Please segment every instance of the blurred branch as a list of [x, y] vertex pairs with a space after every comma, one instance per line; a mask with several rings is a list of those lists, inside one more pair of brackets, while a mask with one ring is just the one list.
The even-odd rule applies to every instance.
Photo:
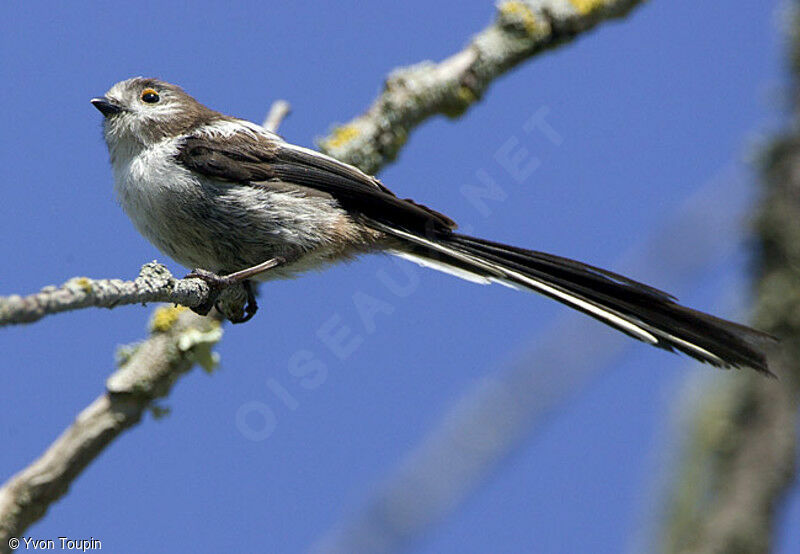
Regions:
[[534, 55], [568, 41], [606, 19], [623, 16], [642, 0], [508, 0], [499, 2], [495, 21], [472, 39], [465, 49], [438, 63], [427, 61], [393, 71], [387, 78], [382, 92], [365, 113], [345, 124], [334, 128], [328, 136], [318, 140], [319, 148], [329, 155], [357, 166], [368, 173], [374, 173], [394, 159], [415, 127], [432, 116], [440, 114], [457, 118], [479, 100], [492, 81]]
[[768, 552], [771, 548], [776, 515], [789, 488], [796, 477], [798, 409], [800, 402], [800, 125], [800, 33], [800, 19], [795, 16], [792, 26], [794, 120], [788, 133], [776, 139], [762, 157], [762, 197], [757, 210], [757, 255], [753, 265], [756, 299], [753, 324], [782, 338], [781, 349], [772, 356], [770, 364], [781, 381], [773, 382], [742, 374], [726, 388], [709, 390], [692, 422], [693, 426], [673, 491], [664, 533], [664, 547], [667, 552]]
[[282, 100], [275, 100], [273, 103], [262, 125], [265, 128], [276, 132], [283, 120], [288, 116], [291, 111], [291, 107], [288, 101]]
[[[757, 553], [770, 551], [776, 511], [795, 474], [795, 439], [797, 400], [797, 386], [782, 373], [780, 383], [767, 383], [751, 375], [741, 375], [724, 387], [715, 382], [713, 392], [708, 392], [710, 385], [699, 399], [700, 407], [692, 419], [692, 428], [672, 496], [664, 540], [664, 551], [687, 553], [738, 552]], [[770, 361], [780, 370], [797, 363], [776, 356]]]

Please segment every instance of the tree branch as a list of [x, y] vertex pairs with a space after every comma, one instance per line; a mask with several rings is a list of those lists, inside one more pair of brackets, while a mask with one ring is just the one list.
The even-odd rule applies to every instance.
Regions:
[[176, 304], [192, 308], [205, 303], [211, 293], [209, 286], [200, 278], [175, 279], [165, 266], [151, 261], [142, 267], [139, 275], [135, 281], [124, 281], [117, 279], [101, 279], [97, 280], [81, 277], [71, 279], [59, 287], [47, 286], [39, 292], [25, 297], [18, 296], [0, 297], [0, 326], [35, 322], [47, 315], [90, 307], [111, 308], [122, 305], [162, 302]]
[[367, 173], [374, 173], [394, 159], [415, 127], [432, 116], [442, 114], [452, 118], [459, 116], [480, 99], [492, 81], [534, 55], [572, 39], [605, 19], [623, 16], [642, 0], [509, 0], [498, 3], [495, 22], [475, 36], [465, 49], [438, 63], [427, 61], [392, 71], [386, 81], [383, 91], [365, 113], [345, 124], [334, 128], [328, 136], [317, 141], [322, 151], [338, 159], [357, 166]]
[[797, 475], [797, 416], [800, 398], [800, 248], [800, 128], [797, 124], [800, 116], [800, 2], [795, 1], [793, 32], [794, 122], [785, 136], [778, 138], [762, 157], [763, 196], [757, 210], [757, 255], [753, 267], [756, 296], [754, 326], [782, 338], [780, 348], [770, 360], [770, 365], [781, 380], [777, 382], [743, 374], [726, 388], [716, 386], [703, 397], [702, 405], [693, 418], [691, 431], [671, 498], [663, 538], [665, 551], [687, 553], [726, 552], [770, 552], [777, 513], [787, 492]]
[[[321, 145], [329, 154], [374, 173], [392, 160], [402, 146], [410, 130], [426, 119], [440, 112], [455, 117], [476, 101], [491, 81], [526, 58], [566, 40], [606, 18], [620, 16], [642, 0], [510, 0], [499, 4], [497, 21], [475, 38], [468, 48], [438, 65], [426, 63], [391, 73], [384, 93], [363, 116], [334, 131]], [[94, 401], [40, 458], [0, 487], [0, 549], [6, 549], [8, 538], [20, 535], [29, 525], [43, 516], [52, 502], [58, 499], [86, 466], [123, 431], [140, 421], [142, 413], [158, 398], [167, 394], [175, 380], [197, 363], [213, 366], [211, 348], [221, 337], [220, 323], [212, 318], [204, 318], [181, 308], [159, 308], [154, 315], [151, 337], [142, 343], [107, 382], [107, 392]], [[145, 277], [132, 282], [75, 279], [59, 289], [45, 289], [36, 300], [7, 296], [2, 313], [0, 325], [35, 320], [45, 314], [91, 306], [111, 307], [131, 298], [130, 303], [163, 299], [189, 306], [200, 304], [209, 293], [197, 279], [176, 280], [159, 264], [148, 264]], [[266, 122], [277, 125], [289, 111], [284, 107], [274, 105]]]
[[796, 357], [792, 361], [783, 355], [770, 359], [781, 375], [781, 382], [767, 381], [756, 375], [742, 375], [725, 388], [716, 383], [713, 390], [702, 395], [702, 403], [692, 420], [692, 428], [670, 504], [662, 551], [684, 553], [734, 552], [763, 553], [770, 552], [775, 519], [783, 498], [795, 475], [796, 422], [798, 385], [796, 376], [785, 373], [786, 368], [797, 367]]
[[222, 336], [221, 323], [213, 318], [199, 316], [183, 308], [163, 307], [155, 311], [151, 324], [151, 335], [132, 352], [107, 382], [107, 391], [92, 402], [45, 452], [42, 456], [7, 482], [0, 490], [0, 551], [5, 552], [11, 537], [18, 537], [29, 525], [43, 516], [52, 503], [66, 493], [72, 481], [116, 438], [125, 430], [139, 422], [145, 410], [152, 407], [157, 398], [167, 395], [177, 378], [198, 363], [210, 370], [216, 361], [211, 349]]

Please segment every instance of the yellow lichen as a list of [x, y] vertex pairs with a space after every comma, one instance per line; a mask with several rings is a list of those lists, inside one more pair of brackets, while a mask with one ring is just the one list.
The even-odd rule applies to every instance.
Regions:
[[352, 125], [344, 125], [333, 130], [330, 139], [326, 141], [326, 145], [330, 147], [337, 148], [345, 144], [355, 138], [360, 134], [357, 128]]
[[461, 101], [465, 104], [470, 104], [476, 101], [478, 99], [474, 93], [470, 88], [465, 86], [461, 86], [457, 91], [457, 95], [460, 101]]
[[444, 107], [442, 111], [445, 116], [452, 118], [460, 117], [467, 109], [472, 104], [478, 100], [478, 98], [471, 88], [461, 85], [455, 91], [455, 100]]
[[581, 15], [586, 15], [598, 9], [603, 7], [609, 3], [609, 0], [569, 0], [569, 1]]
[[181, 312], [185, 311], [187, 308], [183, 306], [165, 306], [159, 308], [154, 311], [150, 324], [150, 328], [151, 332], [167, 332], [176, 322]]
[[501, 15], [506, 18], [518, 20], [530, 35], [538, 35], [547, 29], [546, 25], [540, 21], [528, 5], [518, 0], [507, 0], [498, 5], [498, 9]]
[[76, 285], [82, 289], [85, 293], [91, 293], [93, 289], [92, 285], [91, 280], [85, 277], [78, 277], [71, 280], [71, 283]]

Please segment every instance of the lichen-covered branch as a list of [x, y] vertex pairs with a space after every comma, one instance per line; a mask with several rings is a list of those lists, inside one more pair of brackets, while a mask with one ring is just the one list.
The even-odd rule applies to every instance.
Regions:
[[[692, 419], [692, 430], [682, 461], [675, 489], [672, 493], [664, 539], [664, 551], [685, 553], [734, 552], [761, 553], [770, 552], [776, 516], [783, 498], [795, 475], [795, 437], [798, 388], [796, 378], [782, 376], [780, 382], [768, 382], [755, 376], [743, 375], [726, 386], [715, 385], [714, 389], [702, 396], [702, 404]], [[796, 364], [796, 359], [790, 360], [782, 356], [771, 360], [780, 370]]]
[[800, 406], [800, 130], [800, 19], [795, 13], [793, 44], [795, 54], [793, 59], [795, 112], [790, 132], [776, 140], [764, 155], [762, 163], [762, 199], [757, 211], [758, 254], [753, 266], [756, 297], [753, 325], [781, 337], [780, 349], [770, 358], [770, 365], [781, 380], [776, 382], [742, 374], [727, 387], [709, 389], [692, 421], [693, 426], [677, 477], [664, 532], [664, 551], [687, 553], [728, 552], [758, 553], [771, 551], [776, 517], [787, 491], [796, 478], [798, 410]]
[[0, 490], [0, 551], [5, 552], [11, 537], [19, 537], [24, 529], [43, 516], [52, 503], [66, 493], [72, 481], [123, 431], [139, 422], [144, 412], [153, 406], [155, 400], [166, 395], [177, 378], [198, 363], [210, 370], [216, 362], [210, 348], [218, 342], [222, 334], [221, 323], [213, 318], [199, 316], [181, 307], [163, 307], [155, 311], [151, 326], [151, 336], [133, 349], [121, 362], [120, 367], [107, 381], [107, 390], [78, 415], [76, 419], [44, 453], [40, 458], [6, 482]]
[[192, 308], [205, 303], [211, 293], [209, 286], [200, 278], [175, 279], [165, 266], [154, 262], [143, 265], [138, 277], [132, 281], [125, 281], [117, 279], [92, 279], [85, 277], [78, 277], [71, 279], [59, 287], [52, 286], [46, 287], [39, 292], [25, 297], [14, 295], [0, 298], [0, 326], [35, 322], [47, 315], [90, 307], [111, 308], [122, 305], [162, 302], [177, 304]]
[[365, 113], [345, 124], [335, 127], [328, 136], [317, 141], [320, 149], [332, 156], [357, 166], [368, 173], [374, 173], [396, 157], [413, 128], [438, 113], [455, 118], [480, 99], [493, 80], [537, 53], [568, 41], [606, 19], [622, 16], [643, 0], [506, 0], [498, 3], [495, 21], [473, 38], [465, 49], [438, 63], [427, 61], [393, 71], [386, 80], [384, 90]]

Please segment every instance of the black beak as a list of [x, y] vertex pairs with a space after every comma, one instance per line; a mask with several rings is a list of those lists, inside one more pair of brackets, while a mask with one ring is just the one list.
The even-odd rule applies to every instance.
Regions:
[[121, 107], [108, 99], [106, 96], [94, 98], [90, 101], [94, 106], [96, 108], [106, 117], [116, 114], [123, 111]]

